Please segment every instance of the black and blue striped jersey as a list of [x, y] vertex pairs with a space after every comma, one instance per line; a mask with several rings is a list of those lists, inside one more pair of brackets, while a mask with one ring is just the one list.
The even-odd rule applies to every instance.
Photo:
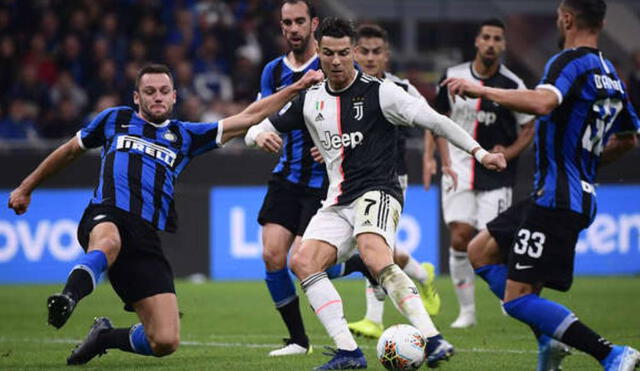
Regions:
[[131, 107], [114, 107], [101, 112], [86, 126], [79, 131], [77, 135], [82, 148], [96, 148], [102, 146], [99, 181], [90, 204], [97, 204], [113, 206], [139, 216], [161, 230], [172, 232], [177, 228], [177, 218], [174, 206], [174, 186], [178, 176], [194, 156], [221, 146], [222, 126], [217, 123], [193, 123], [174, 120], [167, 120], [160, 124], [149, 123], [143, 119]]
[[538, 87], [548, 89], [557, 94], [560, 104], [549, 114], [537, 119], [535, 131], [536, 166], [533, 198], [537, 204], [545, 207], [571, 210], [581, 214], [592, 220], [596, 212], [595, 195], [595, 182], [600, 157], [611, 134], [626, 131], [637, 131], [640, 125], [637, 115], [631, 105], [624, 85], [611, 62], [603, 57], [599, 50], [587, 47], [580, 47], [563, 51], [550, 59]]
[[[278, 162], [274, 169], [273, 173], [292, 183], [324, 191], [327, 185], [326, 171], [324, 164], [316, 163], [310, 155], [310, 149], [314, 146], [307, 130], [294, 130], [283, 135], [283, 150]], [[273, 60], [264, 67], [261, 77], [261, 86], [259, 98], [271, 95], [298, 80], [309, 70], [319, 70], [319, 58], [315, 55], [301, 67], [295, 68], [287, 61], [286, 54]]]

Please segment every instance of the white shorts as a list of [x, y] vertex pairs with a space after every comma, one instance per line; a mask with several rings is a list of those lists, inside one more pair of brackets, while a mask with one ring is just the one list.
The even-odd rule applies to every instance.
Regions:
[[356, 252], [355, 237], [362, 233], [374, 233], [383, 237], [390, 248], [395, 246], [396, 231], [401, 212], [401, 206], [398, 200], [385, 192], [374, 190], [366, 193], [348, 205], [322, 207], [312, 218], [303, 235], [302, 240], [321, 240], [337, 248], [337, 262], [344, 262]]
[[446, 224], [454, 222], [460, 222], [468, 224], [479, 230], [485, 229], [488, 222], [492, 220], [499, 214], [511, 206], [512, 200], [512, 187], [505, 187], [488, 191], [470, 190], [452, 191], [446, 192], [443, 185], [442, 192], [442, 199], [443, 217]]

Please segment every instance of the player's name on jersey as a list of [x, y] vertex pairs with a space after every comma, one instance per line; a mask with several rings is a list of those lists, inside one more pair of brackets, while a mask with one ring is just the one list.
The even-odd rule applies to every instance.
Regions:
[[619, 80], [612, 78], [606, 75], [594, 74], [594, 81], [597, 89], [611, 89], [616, 90], [622, 93], [624, 93], [623, 89], [622, 84]]
[[133, 150], [157, 159], [172, 167], [177, 157], [176, 153], [169, 149], [160, 145], [149, 142], [139, 137], [127, 135], [122, 135], [117, 138], [117, 150]]

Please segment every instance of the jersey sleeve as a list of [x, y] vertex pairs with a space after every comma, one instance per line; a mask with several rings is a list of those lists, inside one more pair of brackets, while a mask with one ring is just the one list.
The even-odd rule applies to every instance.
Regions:
[[440, 86], [440, 83], [447, 78], [447, 71], [441, 78], [438, 83], [437, 93], [436, 98], [434, 103], [434, 107], [436, 111], [442, 114], [448, 114], [451, 110], [451, 109], [447, 87]]
[[269, 120], [275, 129], [279, 132], [289, 132], [293, 130], [305, 128], [303, 112], [304, 98], [306, 94], [302, 93], [284, 106], [279, 112], [269, 117]]
[[117, 111], [117, 108], [109, 108], [96, 115], [94, 119], [76, 133], [80, 147], [84, 149], [96, 148], [102, 146], [106, 141], [106, 128], [111, 116]]
[[556, 94], [558, 98], [558, 104], [562, 103], [565, 96], [569, 91], [579, 73], [577, 69], [577, 63], [571, 63], [576, 59], [572, 56], [573, 51], [568, 51], [555, 55], [546, 65], [544, 74], [536, 88], [550, 90]]
[[413, 122], [414, 118], [422, 106], [427, 102], [423, 99], [421, 100], [409, 94], [392, 82], [385, 80], [380, 85], [379, 98], [382, 112], [385, 118], [394, 125], [399, 126], [413, 126]]
[[260, 91], [257, 99], [261, 99], [271, 95], [274, 93], [273, 79], [273, 75], [272, 71], [273, 71], [272, 63], [268, 63], [264, 68], [261, 75], [260, 86]]
[[196, 156], [213, 149], [222, 147], [223, 120], [218, 122], [210, 123], [183, 123], [184, 126], [189, 133], [191, 140], [190, 146], [188, 151], [191, 156]]
[[624, 102], [624, 107], [621, 113], [616, 119], [613, 129], [616, 134], [633, 133], [640, 134], [640, 120], [633, 106], [630, 101], [627, 96], [627, 98]]

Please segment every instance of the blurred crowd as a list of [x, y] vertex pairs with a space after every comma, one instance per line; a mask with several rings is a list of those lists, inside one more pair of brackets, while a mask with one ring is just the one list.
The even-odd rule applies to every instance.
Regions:
[[178, 98], [175, 114], [185, 121], [212, 121], [236, 112], [256, 97], [262, 65], [284, 52], [286, 46], [279, 34], [279, 0], [32, 0], [0, 0], [0, 140], [39, 140], [69, 137], [97, 113], [108, 107], [118, 105], [133, 105], [132, 96], [136, 72], [144, 64], [150, 62], [167, 63], [173, 71]]
[[[279, 22], [280, 0], [0, 0], [0, 144], [10, 141], [24, 141], [35, 142], [69, 137], [96, 114], [107, 107], [118, 105], [133, 105], [132, 96], [136, 72], [146, 62], [166, 63], [173, 71], [178, 97], [175, 115], [186, 121], [212, 121], [236, 113], [256, 97], [262, 65], [286, 51], [286, 45], [280, 33]], [[425, 70], [409, 66], [404, 73], [429, 100], [435, 93], [434, 78], [425, 78]], [[640, 51], [635, 53], [633, 69], [624, 75], [634, 105], [640, 109]]]

